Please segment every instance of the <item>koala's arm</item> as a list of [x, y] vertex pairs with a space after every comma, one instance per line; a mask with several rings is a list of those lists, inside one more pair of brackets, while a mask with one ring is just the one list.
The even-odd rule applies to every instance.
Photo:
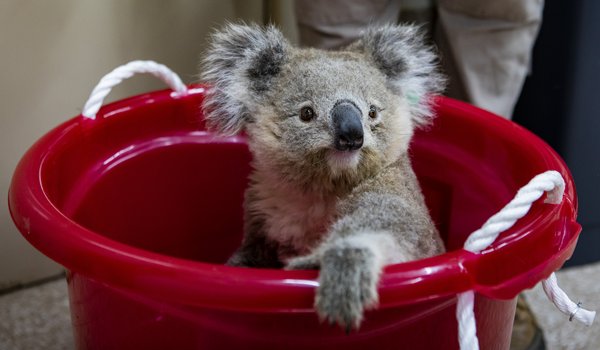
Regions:
[[315, 265], [320, 266], [319, 285], [316, 295], [315, 306], [321, 319], [340, 324], [348, 330], [353, 327], [357, 329], [362, 320], [364, 310], [376, 306], [378, 302], [377, 288], [384, 265], [417, 259], [442, 253], [444, 249], [436, 229], [429, 216], [415, 176], [409, 166], [408, 160], [398, 162], [358, 187], [348, 198], [342, 201], [339, 220], [334, 224], [328, 237], [311, 255], [291, 260], [287, 265], [288, 268], [303, 268]]

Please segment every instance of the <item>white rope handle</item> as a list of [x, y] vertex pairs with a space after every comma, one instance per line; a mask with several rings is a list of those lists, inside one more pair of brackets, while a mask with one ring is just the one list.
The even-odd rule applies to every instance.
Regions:
[[467, 349], [472, 350], [479, 350], [479, 345], [476, 333], [476, 324], [474, 314], [474, 292], [471, 290], [458, 294], [456, 317], [458, 322], [458, 336], [460, 349], [463, 350]]
[[514, 198], [501, 210], [486, 221], [481, 228], [470, 234], [464, 245], [464, 249], [472, 252], [477, 253], [486, 248], [495, 241], [499, 234], [513, 226], [517, 220], [525, 216], [529, 211], [533, 202], [540, 198], [545, 192], [549, 192], [546, 203], [559, 204], [562, 200], [565, 184], [561, 174], [555, 171], [548, 171], [534, 177], [530, 182], [519, 190]]
[[569, 317], [569, 321], [573, 321], [573, 318], [587, 326], [591, 326], [595, 318], [596, 312], [581, 308], [581, 303], [574, 303], [558, 285], [556, 277], [554, 273], [552, 273], [547, 280], [542, 281], [543, 290], [547, 296], [561, 312]]
[[[564, 180], [558, 171], [548, 171], [534, 177], [530, 182], [519, 190], [514, 198], [506, 206], [493, 216], [479, 229], [470, 234], [464, 245], [464, 249], [476, 253], [484, 249], [494, 242], [500, 233], [512, 227], [516, 221], [526, 215], [532, 204], [542, 196], [544, 192], [548, 192], [546, 203], [559, 204], [562, 200], [565, 184]], [[479, 350], [479, 345], [476, 333], [476, 326], [474, 312], [474, 291], [466, 291], [458, 295], [456, 317], [458, 322], [459, 342], [460, 350]], [[554, 272], [548, 279], [542, 282], [547, 296], [561, 312], [569, 316], [569, 321], [574, 318], [588, 326], [592, 324], [596, 311], [590, 311], [580, 308], [581, 304], [574, 304], [560, 288], [556, 282]]]
[[103, 77], [93, 90], [83, 108], [82, 116], [91, 119], [95, 119], [97, 113], [101, 107], [106, 96], [110, 93], [111, 89], [126, 79], [131, 77], [135, 74], [140, 73], [149, 73], [160, 79], [164, 82], [178, 95], [185, 95], [187, 92], [187, 88], [178, 75], [165, 66], [153, 61], [147, 61], [137, 60], [118, 67]]

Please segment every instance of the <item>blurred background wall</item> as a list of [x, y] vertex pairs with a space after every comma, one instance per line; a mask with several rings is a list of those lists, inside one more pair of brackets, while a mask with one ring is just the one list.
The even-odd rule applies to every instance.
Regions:
[[[101, 77], [117, 66], [136, 59], [151, 59], [169, 66], [187, 83], [195, 81], [198, 62], [210, 30], [224, 21], [240, 19], [262, 23], [270, 19], [278, 23], [286, 23], [281, 27], [290, 40], [295, 41], [295, 29], [291, 1], [235, 0], [55, 0], [51, 1], [31, 0], [1, 0], [0, 5], [0, 236], [0, 290], [61, 273], [61, 268], [33, 249], [16, 230], [10, 218], [7, 206], [7, 195], [10, 179], [18, 161], [30, 145], [51, 128], [78, 114], [92, 89]], [[152, 77], [140, 76], [128, 80], [109, 95], [109, 101], [165, 87]]]

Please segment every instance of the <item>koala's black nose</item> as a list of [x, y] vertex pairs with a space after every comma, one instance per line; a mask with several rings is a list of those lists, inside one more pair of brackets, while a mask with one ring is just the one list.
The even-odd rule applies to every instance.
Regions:
[[363, 143], [363, 130], [360, 110], [352, 103], [348, 101], [343, 101], [336, 104], [332, 110], [332, 116], [334, 128], [334, 146], [337, 150], [344, 151], [352, 151], [361, 148]]

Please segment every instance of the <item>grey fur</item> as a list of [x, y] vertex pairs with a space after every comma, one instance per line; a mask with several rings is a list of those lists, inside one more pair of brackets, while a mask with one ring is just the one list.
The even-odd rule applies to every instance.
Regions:
[[[203, 66], [205, 82], [212, 85], [203, 106], [209, 127], [223, 133], [247, 132], [254, 168], [245, 200], [245, 235], [241, 246], [228, 261], [229, 265], [296, 269], [301, 268], [321, 268], [315, 302], [316, 310], [322, 319], [337, 323], [347, 328], [360, 326], [364, 310], [376, 306], [378, 301], [377, 287], [383, 267], [387, 264], [417, 259], [441, 253], [444, 247], [429, 214], [408, 157], [408, 145], [416, 126], [426, 123], [432, 114], [427, 95], [441, 91], [443, 80], [437, 71], [432, 50], [424, 45], [416, 28], [409, 26], [392, 26], [368, 29], [360, 41], [339, 52], [292, 48], [275, 28], [228, 24], [222, 31], [214, 34]], [[363, 147], [356, 152], [334, 150], [332, 108], [341, 100], [350, 101], [360, 111], [364, 137]], [[315, 110], [316, 118], [305, 122], [299, 118], [300, 109], [308, 106]], [[368, 115], [373, 107], [377, 112], [374, 118]]]
[[251, 119], [251, 103], [259, 103], [261, 94], [267, 90], [271, 79], [279, 73], [281, 65], [285, 58], [285, 54], [288, 42], [278, 30], [272, 26], [262, 28], [256, 25], [247, 26], [241, 25], [229, 24], [221, 31], [213, 33], [209, 47], [201, 68], [202, 72], [201, 79], [211, 84], [211, 88], [207, 92], [207, 98], [203, 106], [203, 110], [208, 126], [225, 134], [235, 134], [242, 130], [243, 124]]
[[389, 78], [391, 88], [406, 97], [414, 100], [411, 104], [413, 118], [417, 124], [427, 124], [432, 116], [431, 103], [426, 94], [441, 93], [445, 85], [445, 79], [436, 69], [438, 59], [433, 49], [426, 46], [423, 33], [415, 26], [400, 26], [388, 25], [383, 27], [369, 28], [363, 36], [362, 40], [355, 45], [369, 53], [372, 59]]
[[376, 255], [368, 249], [356, 247], [340, 245], [331, 247], [324, 251], [321, 258], [321, 265], [328, 267], [321, 270], [319, 278], [320, 286], [315, 297], [315, 305], [322, 319], [326, 319], [330, 324], [337, 323], [346, 327], [347, 332], [353, 327], [358, 327], [365, 305], [372, 306], [377, 301], [376, 286], [378, 276], [371, 274], [369, 266], [375, 264]]

